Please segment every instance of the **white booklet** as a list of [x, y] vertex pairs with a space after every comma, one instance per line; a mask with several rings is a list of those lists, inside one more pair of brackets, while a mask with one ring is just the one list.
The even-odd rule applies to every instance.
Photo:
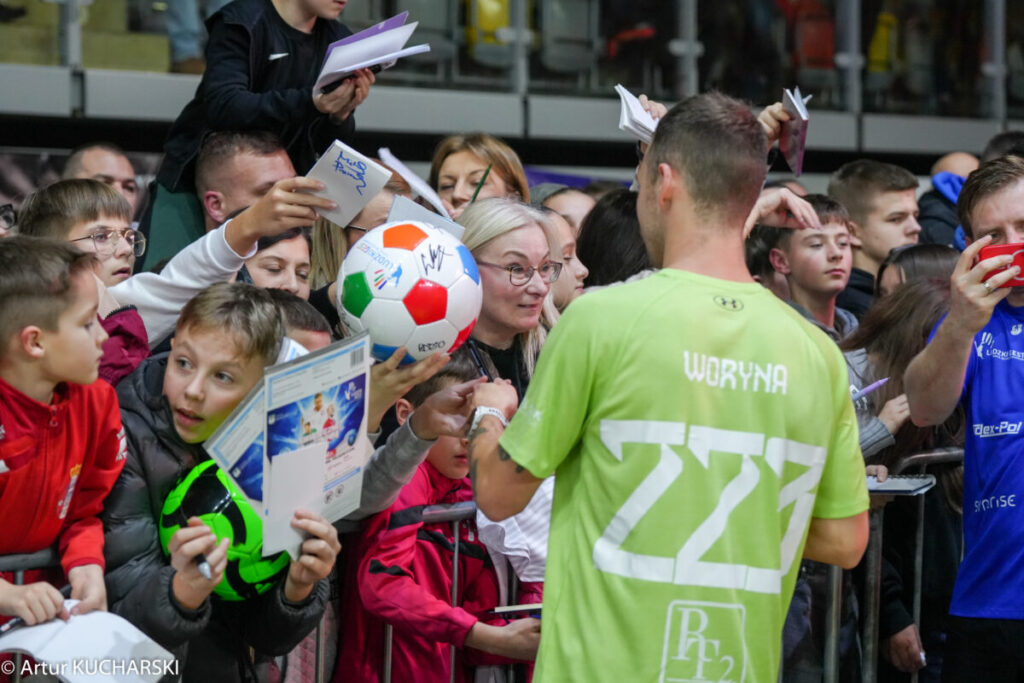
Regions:
[[438, 214], [404, 196], [396, 195], [393, 200], [387, 219], [388, 223], [399, 221], [421, 221], [447, 231], [460, 241], [464, 232], [464, 227], [444, 216]]
[[935, 475], [925, 474], [919, 475], [891, 475], [883, 482], [879, 483], [876, 477], [872, 475], [867, 476], [867, 485], [869, 493], [880, 493], [890, 495], [918, 495], [926, 492], [936, 485]]
[[319, 214], [338, 226], [345, 227], [371, 200], [381, 190], [391, 177], [391, 171], [340, 141], [336, 140], [318, 160], [307, 176], [321, 181], [325, 187], [323, 191], [316, 193], [335, 201], [339, 206], [333, 210], [317, 210]]
[[643, 107], [638, 98], [631, 93], [621, 84], [616, 84], [615, 90], [620, 96], [620, 112], [619, 129], [631, 134], [639, 140], [648, 144], [652, 141], [654, 133], [658, 123]]
[[783, 101], [783, 109], [790, 114], [791, 120], [782, 124], [779, 142], [779, 146], [787, 164], [796, 177], [801, 175], [809, 120], [809, 115], [806, 105], [810, 100], [812, 96], [802, 97], [799, 87], [795, 87], [792, 91], [784, 88]]
[[305, 508], [334, 522], [359, 508], [363, 470], [371, 450], [366, 434], [366, 407], [370, 361], [368, 334], [362, 333], [289, 362], [269, 367], [262, 380], [204, 445], [206, 452], [236, 481], [256, 510], [262, 513], [264, 557], [286, 549], [295, 559], [304, 538], [289, 525], [296, 508]]
[[[30, 655], [36, 662], [25, 660], [17, 671], [25, 676], [34, 673], [56, 676], [70, 683], [155, 683], [166, 674], [179, 675], [178, 663], [174, 656], [125, 619], [106, 611], [95, 611], [82, 615], [72, 615], [68, 621], [55, 619], [33, 626], [19, 626], [0, 637], [0, 652], [18, 652]], [[65, 599], [65, 606], [69, 611], [78, 601]], [[12, 674], [16, 671], [3, 668], [2, 674]]]
[[409, 12], [403, 12], [374, 26], [335, 42], [328, 47], [323, 66], [314, 86], [313, 93], [318, 92], [334, 84], [338, 83], [353, 72], [363, 68], [372, 68], [376, 71], [389, 68], [400, 58], [429, 51], [429, 44], [422, 44], [407, 48], [405, 46], [417, 26], [417, 22], [405, 24]]
[[388, 147], [380, 147], [378, 151], [378, 156], [382, 162], [391, 168], [403, 178], [410, 185], [414, 196], [419, 196], [429, 203], [443, 216], [448, 216], [447, 211], [441, 199], [433, 189], [394, 155]]

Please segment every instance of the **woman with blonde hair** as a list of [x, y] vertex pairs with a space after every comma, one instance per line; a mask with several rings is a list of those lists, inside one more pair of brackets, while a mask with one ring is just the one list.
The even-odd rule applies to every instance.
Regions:
[[441, 140], [434, 152], [428, 182], [441, 198], [452, 218], [457, 220], [461, 214], [470, 204], [480, 182], [485, 181], [476, 196], [477, 200], [496, 197], [516, 198], [525, 202], [530, 202], [528, 181], [519, 157], [509, 145], [500, 139], [485, 133], [453, 134]]
[[483, 294], [481, 311], [471, 338], [477, 349], [485, 352], [502, 378], [510, 380], [521, 396], [524, 394], [548, 330], [559, 317], [549, 293], [562, 268], [561, 262], [552, 258], [545, 229], [548, 218], [535, 208], [512, 199], [493, 198], [473, 203], [461, 216], [458, 222], [466, 228], [461, 240], [470, 250], [479, 267]]

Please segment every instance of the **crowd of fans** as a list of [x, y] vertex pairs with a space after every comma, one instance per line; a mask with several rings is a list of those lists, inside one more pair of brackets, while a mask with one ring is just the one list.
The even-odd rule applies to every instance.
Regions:
[[[631, 331], [629, 295], [664, 297], [682, 310], [726, 280], [734, 287], [699, 304], [740, 311], [739, 297], [795, 343], [777, 353], [822, 376], [774, 375], [769, 393], [819, 382], [837, 411], [804, 401], [831, 440], [816, 508], [801, 561], [781, 568], [780, 612], [736, 631], [761, 633], [747, 666], [751, 672], [781, 671], [782, 681], [822, 680], [828, 563], [844, 566], [840, 678], [860, 680], [861, 522], [828, 530], [817, 521], [862, 520], [863, 473], [884, 480], [907, 456], [943, 446], [965, 446], [965, 463], [943, 465], [925, 502], [923, 575], [914, 587], [914, 536], [919, 509], [901, 498], [889, 504], [885, 519], [879, 636], [883, 680], [1017, 680], [1024, 667], [1013, 636], [1022, 627], [1015, 462], [1020, 410], [1013, 402], [1022, 316], [1009, 255], [979, 259], [981, 247], [1024, 240], [1024, 132], [1000, 133], [978, 158], [960, 151], [937, 161], [927, 193], [908, 170], [868, 158], [835, 169], [825, 195], [807, 195], [797, 181], [763, 184], [767, 155], [788, 115], [775, 103], [755, 117], [727, 96], [701, 95], [672, 109], [642, 99], [662, 125], [652, 145], [642, 145], [635, 187], [528, 186], [520, 157], [507, 143], [486, 133], [455, 132], [438, 143], [428, 178], [480, 268], [484, 302], [471, 337], [462, 349], [400, 366], [403, 350], [371, 369], [367, 436], [377, 445], [364, 474], [358, 531], [343, 537], [324, 517], [298, 509], [291, 524], [307, 538], [275, 588], [245, 602], [227, 602], [211, 594], [227, 569], [227, 544], [197, 519], [175, 533], [165, 555], [157, 536], [166, 495], [206, 456], [202, 446], [279, 357], [286, 337], [312, 352], [344, 337], [335, 279], [349, 247], [386, 220], [393, 197], [413, 194], [398, 173], [347, 225], [333, 225], [315, 212], [335, 208], [318, 181], [301, 176], [332, 139], [353, 140], [359, 104], [372, 94], [373, 74], [362, 70], [331, 93], [310, 94], [313, 61], [348, 30], [335, 20], [342, 3], [315, 0], [234, 0], [214, 15], [203, 83], [172, 129], [163, 163], [143, 205], [130, 162], [116, 145], [91, 142], [72, 153], [62, 179], [24, 199], [0, 250], [0, 556], [58, 547], [60, 567], [0, 578], [0, 621], [16, 616], [29, 625], [67, 616], [60, 587], [69, 585], [77, 613], [106, 609], [127, 619], [177, 657], [184, 681], [310, 681], [318, 650], [328, 679], [380, 681], [388, 658], [393, 680], [502, 679], [504, 667], [541, 659], [538, 677], [558, 681], [565, 661], [593, 654], [561, 626], [572, 576], [558, 574], [556, 600], [544, 601], [545, 571], [567, 571], [565, 492], [579, 467], [548, 448], [525, 422], [556, 411], [588, 430], [584, 411], [600, 405], [590, 381], [556, 388], [554, 357], [597, 363], [597, 350], [580, 337], [581, 319], [645, 339], [659, 330]], [[423, 507], [474, 500], [474, 488], [482, 511], [455, 536], [450, 525], [423, 520]], [[703, 259], [715, 237], [672, 229], [677, 222], [732, 225], [737, 250]], [[505, 426], [472, 410], [487, 405], [482, 396], [520, 413], [500, 443], [483, 433]], [[700, 381], [724, 389], [731, 345], [720, 357], [701, 356]], [[544, 604], [545, 639], [539, 619], [496, 617], [493, 608], [514, 601]], [[669, 354], [627, 359], [696, 375], [690, 363]], [[497, 486], [493, 468], [511, 455], [523, 480]], [[621, 643], [599, 643], [642, 672], [626, 632]], [[678, 334], [711, 338], [723, 323], [711, 318]], [[651, 394], [649, 402], [671, 410], [671, 397]], [[639, 561], [615, 573], [655, 571]], [[450, 604], [454, 573], [459, 574], [458, 607]], [[923, 596], [919, 619], [913, 618], [913, 591]], [[687, 660], [690, 643], [680, 636], [678, 660]], [[886, 379], [872, 394], [845, 398]], [[787, 530], [782, 548], [797, 549]], [[811, 413], [786, 418], [815, 423]]]

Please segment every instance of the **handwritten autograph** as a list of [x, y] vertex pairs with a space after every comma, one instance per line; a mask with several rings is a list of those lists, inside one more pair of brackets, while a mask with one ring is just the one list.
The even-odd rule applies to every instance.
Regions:
[[343, 149], [334, 163], [334, 170], [361, 183], [361, 185], [357, 185], [356, 189], [360, 196], [364, 195], [362, 191], [367, 185], [365, 177], [367, 166], [365, 162], [355, 159], [346, 157]]

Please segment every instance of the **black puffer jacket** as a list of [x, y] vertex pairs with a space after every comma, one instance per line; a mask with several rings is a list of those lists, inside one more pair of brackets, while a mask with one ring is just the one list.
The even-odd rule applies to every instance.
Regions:
[[193, 99], [182, 111], [173, 125], [164, 147], [165, 155], [156, 177], [160, 184], [174, 191], [190, 191], [194, 185], [194, 161], [206, 133], [219, 130], [259, 130], [272, 132], [281, 140], [299, 174], [304, 174], [335, 138], [347, 139], [355, 128], [354, 114], [339, 124], [318, 111], [313, 104], [313, 87], [329, 45], [352, 32], [338, 21], [318, 19], [309, 35], [291, 27], [279, 16], [271, 0], [234, 0], [211, 17], [207, 23], [206, 71]]
[[283, 582], [258, 598], [242, 602], [228, 602], [211, 597], [196, 611], [184, 609], [172, 599], [171, 584], [174, 570], [162, 552], [158, 538], [159, 515], [166, 495], [196, 463], [207, 458], [201, 447], [183, 443], [172, 425], [170, 410], [161, 390], [168, 356], [162, 355], [147, 359], [117, 387], [128, 444], [128, 456], [121, 475], [106, 502], [104, 514], [107, 597], [110, 611], [127, 619], [178, 657], [183, 681], [203, 682], [260, 681], [263, 663], [271, 657], [287, 653], [315, 627], [324, 612], [328, 593], [327, 581], [318, 582], [309, 599], [300, 604], [287, 603], [282, 592]]

